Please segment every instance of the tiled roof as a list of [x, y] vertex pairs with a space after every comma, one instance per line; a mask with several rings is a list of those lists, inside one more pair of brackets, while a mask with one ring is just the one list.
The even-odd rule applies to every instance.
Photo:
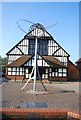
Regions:
[[76, 63], [80, 63], [81, 62], [81, 58], [78, 58], [80, 59], [76, 61]]
[[57, 59], [53, 56], [47, 55], [49, 56], [43, 56], [43, 57], [48, 63], [52, 65], [52, 66], [57, 68], [58, 67], [66, 67], [62, 64], [64, 63], [62, 63]]
[[23, 56], [14, 61], [10, 64], [7, 66], [12, 67], [20, 67], [22, 65], [32, 57], [33, 56], [27, 55], [23, 55]]
[[[49, 56], [42, 56], [45, 61], [52, 67], [56, 67], [57, 68], [62, 67], [66, 67], [62, 64], [64, 63], [62, 63], [57, 59], [53, 56], [47, 55]], [[29, 55], [23, 55], [23, 56], [14, 61], [10, 64], [7, 66], [12, 67], [19, 67], [29, 60], [30, 59], [33, 57]]]

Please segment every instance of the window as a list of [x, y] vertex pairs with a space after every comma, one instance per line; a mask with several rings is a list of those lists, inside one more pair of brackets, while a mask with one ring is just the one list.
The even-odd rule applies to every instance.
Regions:
[[62, 77], [63, 73], [62, 74], [63, 69], [61, 68], [59, 68], [58, 71], [59, 72], [58, 75], [60, 77]]
[[8, 68], [8, 71], [11, 71], [11, 68]]
[[63, 70], [63, 77], [66, 77], [67, 75], [67, 69], [65, 67]]
[[59, 73], [59, 77], [62, 77], [62, 73]]
[[17, 71], [19, 71], [19, 68], [17, 68]]
[[67, 72], [67, 70], [65, 69], [63, 69], [63, 72]]
[[[41, 55], [47, 55], [48, 53], [48, 40], [38, 40], [38, 53]], [[34, 54], [35, 52], [35, 40], [29, 40], [29, 52], [27, 53], [31, 54]]]
[[28, 68], [28, 73], [30, 74], [32, 72], [32, 68]]
[[16, 72], [12, 72], [12, 75], [16, 75]]
[[14, 67], [10, 67], [12, 68], [8, 68], [8, 75], [24, 75], [24, 68], [20, 67], [21, 68]]
[[62, 72], [62, 70], [63, 69], [59, 68], [59, 72]]
[[63, 73], [63, 77], [66, 77], [68, 75], [65, 73]]
[[46, 68], [39, 68], [39, 72], [41, 77], [42, 77], [42, 79], [46, 78], [47, 80], [48, 76], [48, 69]]
[[35, 53], [35, 40], [29, 40], [29, 49], [28, 54], [30, 54], [30, 55]]
[[52, 68], [52, 72], [58, 72], [58, 69]]
[[57, 77], [58, 76], [58, 72], [55, 72], [55, 76]]
[[11, 72], [8, 72], [8, 75], [11, 75]]
[[48, 55], [48, 40], [39, 40], [38, 43], [38, 53], [41, 55]]
[[52, 72], [52, 76], [54, 76], [54, 72]]
[[12, 71], [16, 71], [16, 68], [12, 68]]

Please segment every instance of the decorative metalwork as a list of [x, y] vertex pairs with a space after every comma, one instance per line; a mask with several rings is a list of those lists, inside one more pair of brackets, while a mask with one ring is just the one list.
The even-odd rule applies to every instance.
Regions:
[[45, 28], [42, 24], [36, 23], [32, 25], [31, 25], [29, 29], [29, 32], [35, 29], [35, 28], [42, 29], [40, 30], [45, 31]]

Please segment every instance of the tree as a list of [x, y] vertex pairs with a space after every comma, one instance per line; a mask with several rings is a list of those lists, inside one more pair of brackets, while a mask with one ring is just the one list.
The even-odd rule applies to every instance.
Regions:
[[0, 55], [0, 71], [4, 72], [5, 74], [6, 70], [7, 58], [6, 57], [2, 58]]

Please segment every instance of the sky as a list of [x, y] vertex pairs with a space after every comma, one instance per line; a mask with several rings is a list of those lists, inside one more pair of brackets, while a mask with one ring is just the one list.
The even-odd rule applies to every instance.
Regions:
[[[29, 20], [35, 23], [40, 23], [44, 25], [46, 27], [48, 27], [56, 23], [58, 24], [47, 30], [62, 47], [70, 54], [70, 60], [74, 63], [78, 60], [79, 56], [79, 3], [77, 2], [37, 2], [12, 2], [14, 3], [7, 2], [3, 2], [2, 5], [2, 38], [0, 35], [0, 39], [2, 39], [2, 51], [1, 50], [0, 55], [4, 57], [7, 52], [23, 38], [26, 33], [22, 32], [17, 25], [17, 21], [20, 19], [24, 19]], [[19, 24], [24, 30], [28, 32], [28, 28], [32, 25], [26, 22], [22, 21], [23, 22], [19, 22]]]

